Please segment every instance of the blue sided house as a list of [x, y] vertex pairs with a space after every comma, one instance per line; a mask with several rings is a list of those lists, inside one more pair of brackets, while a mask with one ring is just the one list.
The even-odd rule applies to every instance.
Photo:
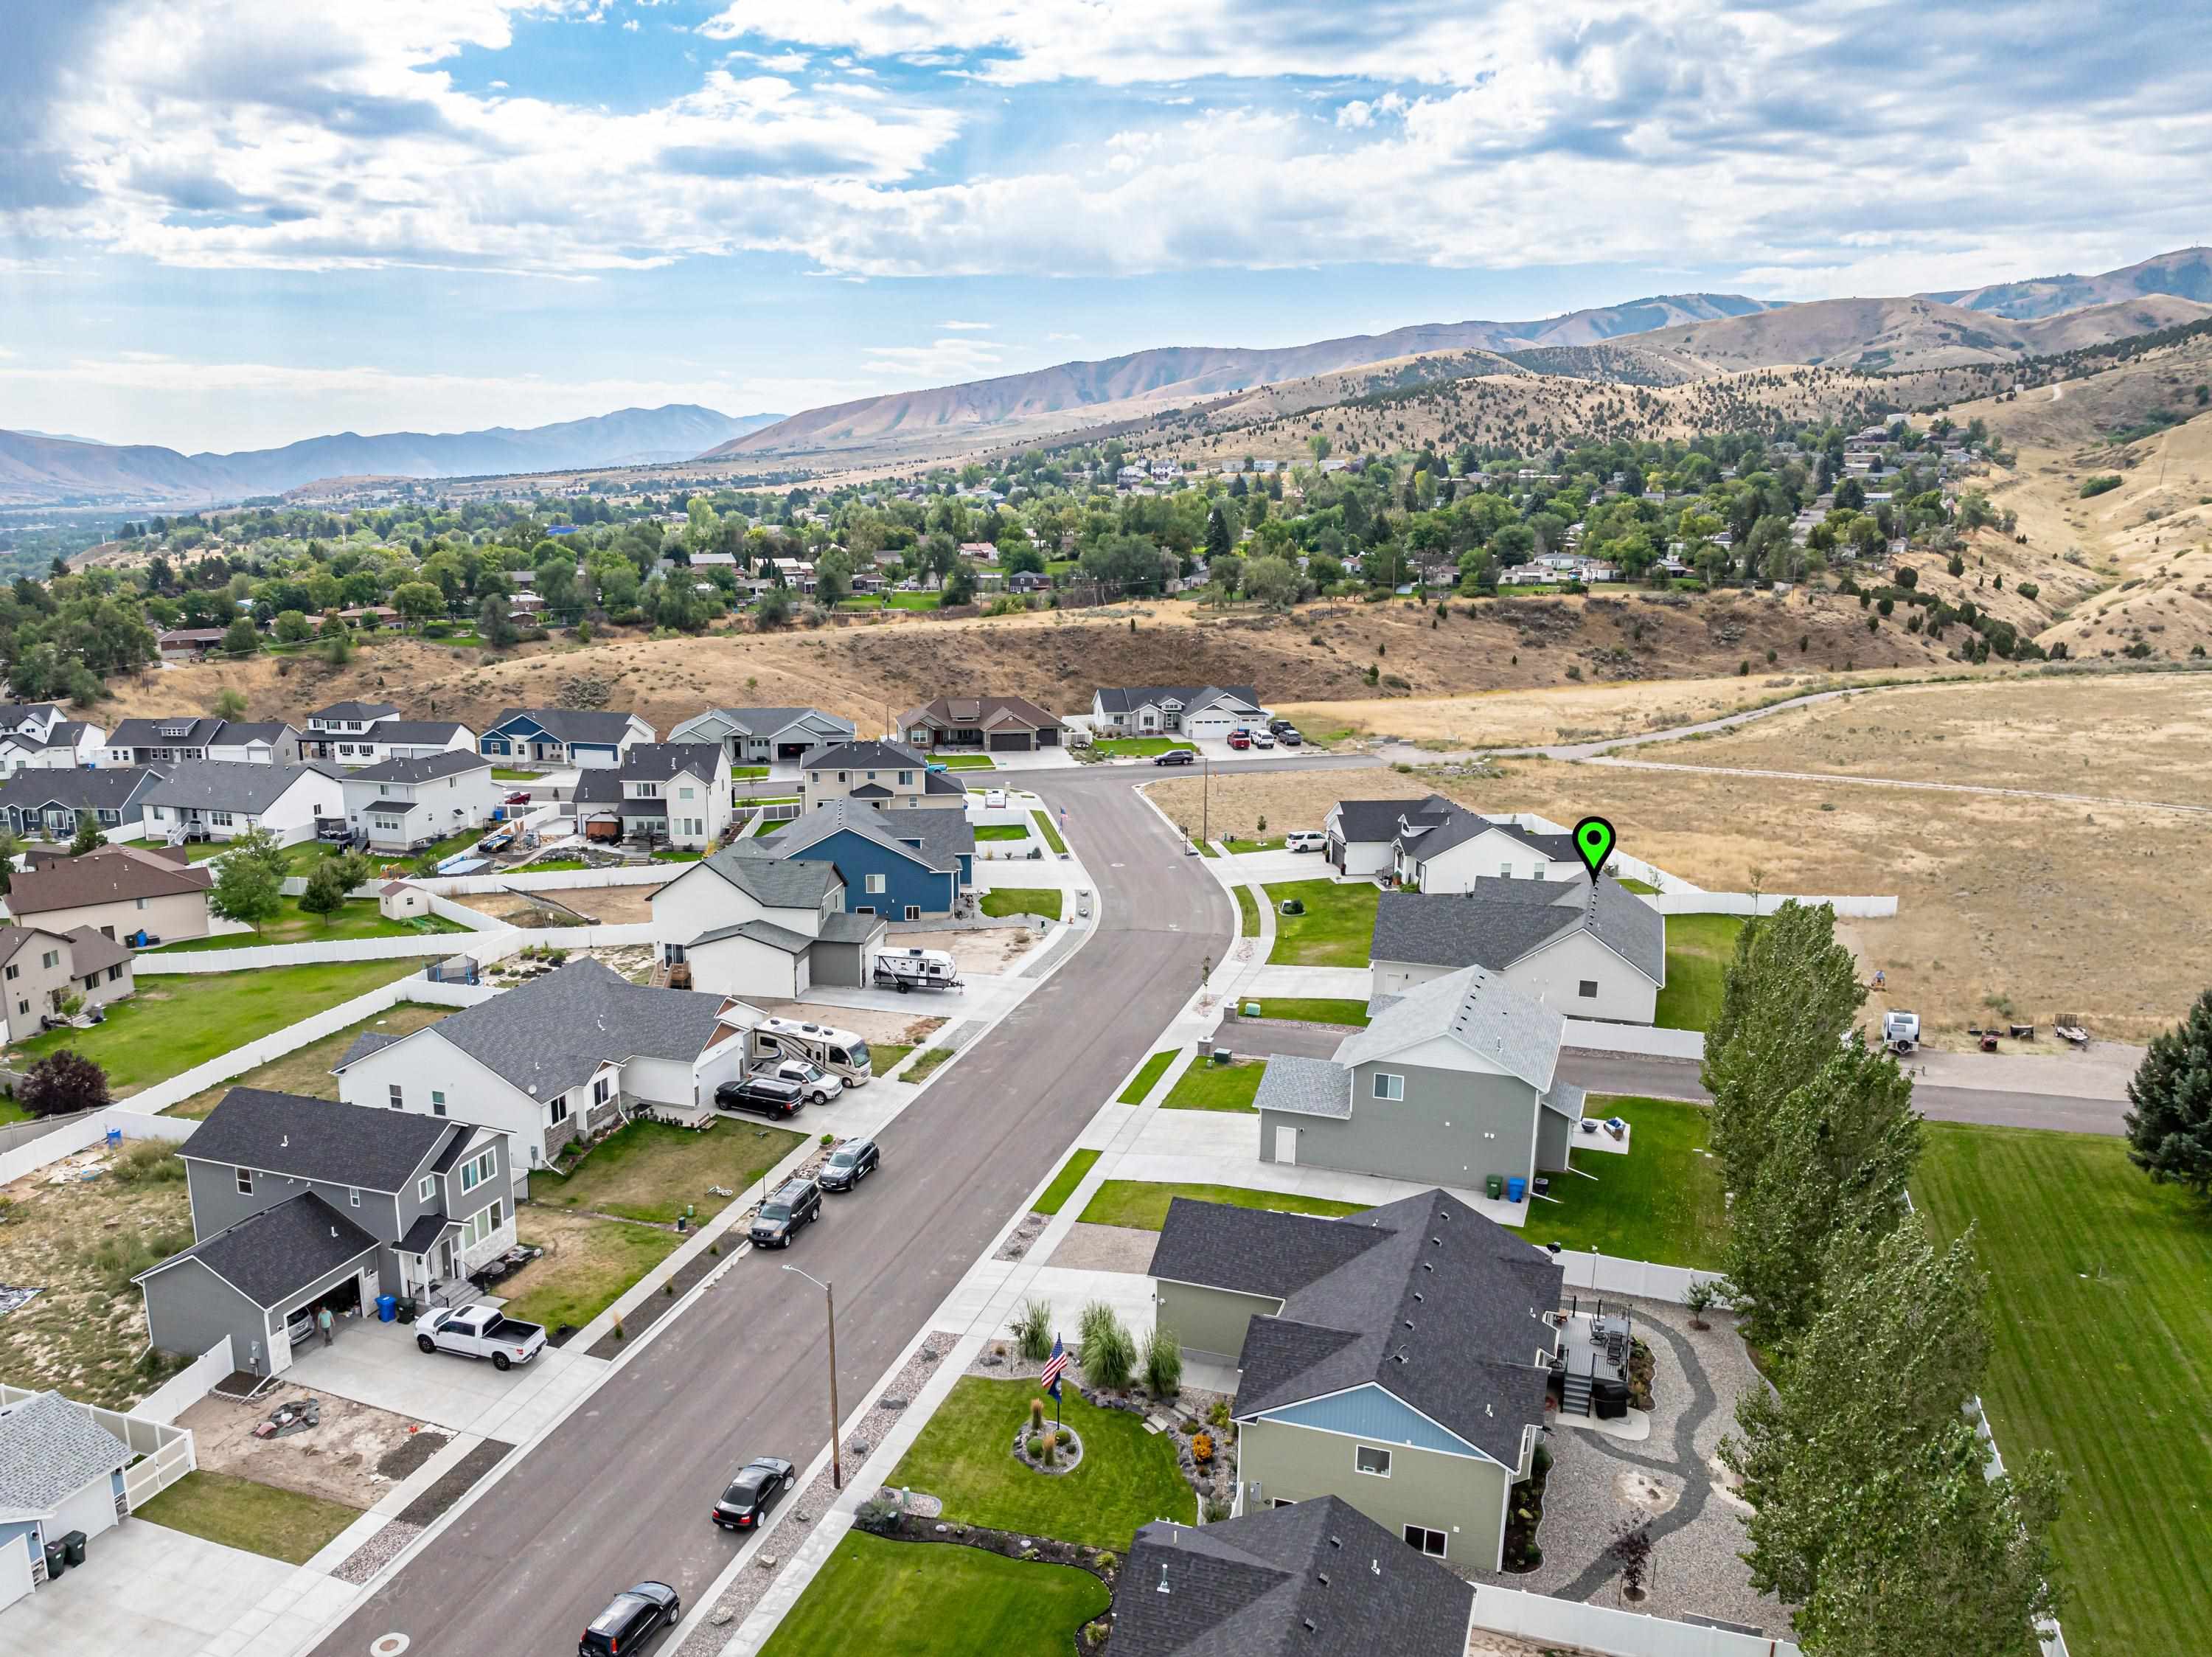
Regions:
[[613, 710], [547, 708], [526, 709], [506, 708], [478, 740], [479, 752], [495, 761], [589, 768], [618, 768], [629, 749], [639, 743], [653, 743], [657, 734], [654, 728], [633, 714]]
[[838, 798], [815, 807], [760, 844], [778, 857], [832, 863], [843, 879], [847, 911], [901, 920], [942, 919], [953, 914], [960, 892], [972, 883], [975, 836], [963, 812], [905, 810], [888, 813], [862, 801]]

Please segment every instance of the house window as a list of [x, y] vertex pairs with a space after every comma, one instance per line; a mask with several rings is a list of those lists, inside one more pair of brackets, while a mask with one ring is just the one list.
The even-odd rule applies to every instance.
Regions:
[[1595, 998], [1598, 993], [1597, 980], [1580, 980], [1578, 985], [1578, 994], [1581, 998], [1587, 999]]
[[253, 1170], [242, 1167], [236, 1169], [236, 1185], [239, 1193], [251, 1195], [253, 1190]]
[[603, 1104], [608, 1100], [611, 1079], [603, 1075], [595, 1081], [593, 1089], [593, 1102], [595, 1106]]
[[[886, 888], [886, 877], [880, 874], [866, 874], [864, 877], [864, 891], [870, 895], [884, 893]], [[52, 964], [51, 956], [48, 964]]]
[[1388, 1477], [1391, 1470], [1391, 1452], [1388, 1449], [1362, 1444], [1356, 1447], [1355, 1470], [1363, 1474]]
[[904, 906], [904, 918], [909, 922], [920, 919], [922, 913], [919, 905], [908, 905]]
[[135, 908], [139, 911], [144, 911], [149, 907], [149, 899], [143, 896], [133, 900]]
[[16, 1005], [17, 1014], [27, 1014], [29, 1011], [29, 1002], [25, 999], [18, 999]]
[[471, 1190], [491, 1177], [495, 1160], [495, 1151], [488, 1149], [462, 1166], [460, 1188], [464, 1192]]
[[1443, 1558], [1446, 1556], [1446, 1534], [1443, 1531], [1411, 1525], [1403, 1527], [1402, 1534], [1407, 1544], [1431, 1557]]
[[1372, 1077], [1372, 1098], [1382, 1100], [1402, 1100], [1405, 1096], [1405, 1078], [1401, 1074], [1376, 1072]]
[[356, 1209], [361, 1206], [361, 1193], [358, 1188], [349, 1188], [348, 1191], [349, 1206]]
[[211, 812], [211, 819], [216, 826], [231, 826], [234, 822], [234, 814], [228, 811], [218, 810]]
[[447, 1116], [447, 1107], [446, 1096], [442, 1091], [433, 1089], [430, 1095], [433, 1115], [439, 1117]]
[[122, 965], [111, 966], [107, 970], [106, 978], [109, 982], [115, 982], [120, 978], [123, 970]]
[[418, 1182], [417, 1193], [419, 1201], [428, 1202], [434, 1199], [437, 1183], [435, 1177], [431, 1175], [424, 1175]]
[[404, 1099], [403, 1089], [400, 1084], [391, 1084], [388, 1089], [390, 1107], [395, 1109], [404, 1109]]
[[58, 964], [59, 957], [58, 951], [46, 951], [42, 954], [42, 967], [52, 970]]
[[489, 1240], [501, 1227], [503, 1216], [501, 1203], [495, 1201], [472, 1216], [465, 1224], [464, 1234], [465, 1246], [474, 1247]]
[[564, 1093], [552, 1100], [549, 1111], [549, 1121], [556, 1126], [567, 1120], [569, 1113], [568, 1096]]
[[11, 964], [6, 967], [4, 975], [7, 981], [14, 981], [19, 978], [20, 968], [16, 966]]
[[694, 789], [687, 786], [678, 790], [678, 798], [688, 802], [696, 799], [696, 792]]

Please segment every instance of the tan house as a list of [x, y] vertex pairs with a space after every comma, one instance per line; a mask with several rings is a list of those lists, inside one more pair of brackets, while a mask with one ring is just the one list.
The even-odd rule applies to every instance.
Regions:
[[60, 933], [85, 928], [110, 939], [131, 940], [142, 932], [167, 941], [206, 937], [210, 930], [207, 896], [214, 879], [209, 868], [186, 862], [184, 849], [107, 845], [80, 856], [34, 856], [27, 871], [15, 875], [5, 903], [9, 913], [20, 923]]
[[31, 926], [11, 925], [0, 929], [0, 1031], [9, 1044], [39, 1036], [44, 1015], [58, 1015], [63, 999], [80, 994], [89, 1006], [128, 996], [135, 989], [129, 947], [84, 927], [65, 933]]

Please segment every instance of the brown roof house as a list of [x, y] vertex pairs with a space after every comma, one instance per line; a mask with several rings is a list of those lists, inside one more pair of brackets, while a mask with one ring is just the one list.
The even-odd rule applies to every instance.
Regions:
[[21, 923], [62, 933], [84, 928], [110, 939], [133, 939], [142, 932], [167, 941], [205, 937], [210, 930], [207, 897], [214, 879], [209, 868], [185, 862], [184, 849], [108, 845], [79, 856], [34, 857], [28, 870], [15, 876], [5, 901], [9, 913]]
[[981, 749], [994, 752], [1026, 752], [1064, 746], [1065, 728], [1059, 717], [1031, 701], [1020, 697], [955, 696], [940, 698], [903, 713], [899, 719], [899, 735], [908, 746], [925, 750], [942, 747]]

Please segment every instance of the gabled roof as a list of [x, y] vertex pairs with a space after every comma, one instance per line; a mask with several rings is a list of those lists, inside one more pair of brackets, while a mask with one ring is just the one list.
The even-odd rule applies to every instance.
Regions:
[[1483, 967], [1469, 966], [1415, 987], [1376, 1017], [1367, 1028], [1346, 1038], [1333, 1055], [1335, 1063], [1347, 1068], [1389, 1057], [1437, 1038], [1450, 1039], [1491, 1066], [1524, 1081], [1540, 1093], [1551, 1088], [1565, 1028], [1563, 1015], [1515, 990]]
[[342, 1069], [360, 1058], [404, 1039], [404, 1036], [370, 1030], [356, 1037], [334, 1069]]
[[851, 832], [937, 873], [956, 872], [959, 854], [975, 850], [974, 832], [963, 813], [921, 809], [887, 813], [865, 802], [837, 798], [816, 806], [763, 841], [778, 856], [797, 857], [838, 832]]
[[27, 723], [46, 723], [59, 712], [59, 704], [50, 703], [0, 704], [0, 731], [12, 731]]
[[242, 1167], [263, 1172], [380, 1192], [400, 1191], [451, 1136], [471, 1130], [442, 1118], [343, 1104], [325, 1100], [246, 1087], [232, 1087], [179, 1149], [185, 1160]]
[[46, 1516], [88, 1483], [104, 1477], [134, 1460], [136, 1453], [123, 1441], [97, 1423], [85, 1409], [51, 1390], [0, 1408], [0, 1509]]
[[1346, 1067], [1327, 1059], [1276, 1054], [1268, 1058], [1255, 1100], [1255, 1109], [1336, 1119], [1349, 1119], [1352, 1113], [1350, 1089], [1352, 1073]]
[[388, 746], [448, 745], [457, 733], [475, 740], [474, 729], [459, 721], [404, 721], [389, 718], [374, 725], [369, 729], [357, 733], [333, 733], [341, 741], [349, 737], [357, 741], [373, 741]]
[[179, 864], [139, 848], [111, 844], [81, 856], [37, 860], [30, 869], [15, 875], [6, 900], [10, 912], [20, 917], [76, 907], [145, 898], [204, 892], [212, 886], [213, 873], [203, 865]]
[[755, 736], [770, 736], [804, 722], [813, 734], [826, 735], [842, 732], [850, 735], [856, 728], [853, 722], [810, 708], [715, 708], [687, 720], [672, 733], [672, 740], [685, 740], [683, 732], [706, 720], [719, 718], [736, 730]]
[[618, 774], [623, 782], [668, 781], [686, 771], [711, 783], [716, 772], [719, 754], [711, 751], [712, 745], [671, 742], [635, 744], [625, 752]]
[[1465, 893], [1434, 895], [1407, 892], [1383, 892], [1378, 900], [1370, 959], [1450, 968], [1479, 966], [1500, 972], [1540, 948], [1576, 933], [1587, 932], [1656, 985], [1665, 982], [1665, 924], [1663, 917], [1610, 877], [1601, 877], [1594, 885], [1584, 880], [1548, 881], [1477, 877]]
[[0, 924], [0, 965], [4, 965], [36, 939], [52, 939], [59, 943], [67, 943], [67, 935], [55, 929], [9, 923]]
[[195, 1258], [263, 1309], [275, 1309], [313, 1282], [378, 1247], [377, 1239], [312, 1192], [304, 1192], [200, 1241], [138, 1276], [137, 1282]]
[[112, 747], [168, 746], [179, 745], [202, 746], [218, 740], [225, 722], [214, 717], [182, 715], [173, 716], [125, 718], [110, 733], [106, 744]]
[[369, 722], [394, 716], [400, 711], [396, 705], [385, 703], [349, 700], [338, 702], [313, 711], [309, 716], [310, 720]]
[[902, 728], [921, 722], [959, 728], [1024, 726], [1035, 729], [1062, 723], [1058, 716], [1025, 698], [992, 696], [942, 697], [907, 711], [899, 717]]
[[1424, 800], [1340, 800], [1336, 806], [1342, 838], [1348, 842], [1387, 842], [1396, 838], [1403, 822], [1439, 823], [1459, 808], [1441, 795], [1431, 795]]
[[[505, 708], [486, 734], [495, 734], [511, 722], [527, 719], [555, 740], [563, 743], [619, 744], [629, 734], [632, 715], [626, 711], [552, 708]], [[652, 739], [649, 727], [647, 740]]]
[[287, 736], [296, 734], [293, 727], [283, 722], [222, 722], [219, 731], [211, 740], [215, 746], [245, 746], [257, 742], [277, 745]]
[[428, 755], [391, 758], [343, 773], [344, 780], [351, 783], [415, 784], [489, 769], [489, 759], [473, 750], [446, 749]]
[[757, 917], [735, 924], [715, 929], [697, 936], [689, 947], [694, 948], [735, 937], [742, 937], [793, 956], [807, 953], [815, 941], [807, 935]]
[[131, 959], [134, 953], [129, 946], [88, 926], [73, 928], [65, 935], [70, 941], [72, 975], [79, 978], [91, 976]]
[[1235, 1207], [1173, 1197], [1147, 1271], [1153, 1277], [1284, 1300], [1297, 1289], [1323, 1276], [1375, 1245], [1377, 1237], [1370, 1228], [1338, 1220], [1272, 1209]]
[[1496, 832], [1556, 862], [1577, 862], [1578, 855], [1571, 834], [1553, 834], [1526, 829], [1505, 819], [1496, 819], [1461, 809], [1454, 811], [1443, 822], [1408, 837], [1404, 845], [1407, 855], [1415, 862], [1422, 862], [1486, 833]]
[[1234, 703], [1240, 708], [1257, 711], [1261, 706], [1253, 686], [1156, 686], [1099, 687], [1095, 694], [1101, 710], [1111, 714], [1127, 713], [1148, 705], [1159, 705], [1170, 701], [1180, 704], [1186, 716], [1220, 704]]
[[1463, 1657], [1475, 1589], [1446, 1566], [1423, 1556], [1337, 1496], [1327, 1496], [1197, 1527], [1157, 1520], [1139, 1531], [1125, 1561], [1113, 1607], [1113, 1649], [1116, 1657], [1347, 1657], [1355, 1653], [1403, 1657]]
[[[55, 805], [79, 810], [121, 812], [138, 803], [140, 795], [179, 767], [174, 763], [161, 768], [118, 767], [88, 771], [79, 769], [26, 769], [0, 784], [0, 805], [31, 812]], [[263, 771], [266, 768], [224, 765], [226, 771]]]
[[143, 804], [232, 810], [256, 813], [266, 809], [303, 778], [314, 777], [337, 782], [342, 774], [321, 765], [266, 765], [209, 761], [179, 761], [164, 767], [164, 776], [143, 795]]
[[833, 865], [825, 862], [787, 860], [778, 853], [766, 850], [761, 841], [748, 837], [694, 864], [693, 868], [708, 869], [766, 907], [817, 909], [832, 888], [842, 882]]
[[846, 770], [909, 770], [924, 773], [929, 762], [922, 753], [902, 743], [869, 740], [842, 742], [806, 758], [802, 768], [808, 771]]

